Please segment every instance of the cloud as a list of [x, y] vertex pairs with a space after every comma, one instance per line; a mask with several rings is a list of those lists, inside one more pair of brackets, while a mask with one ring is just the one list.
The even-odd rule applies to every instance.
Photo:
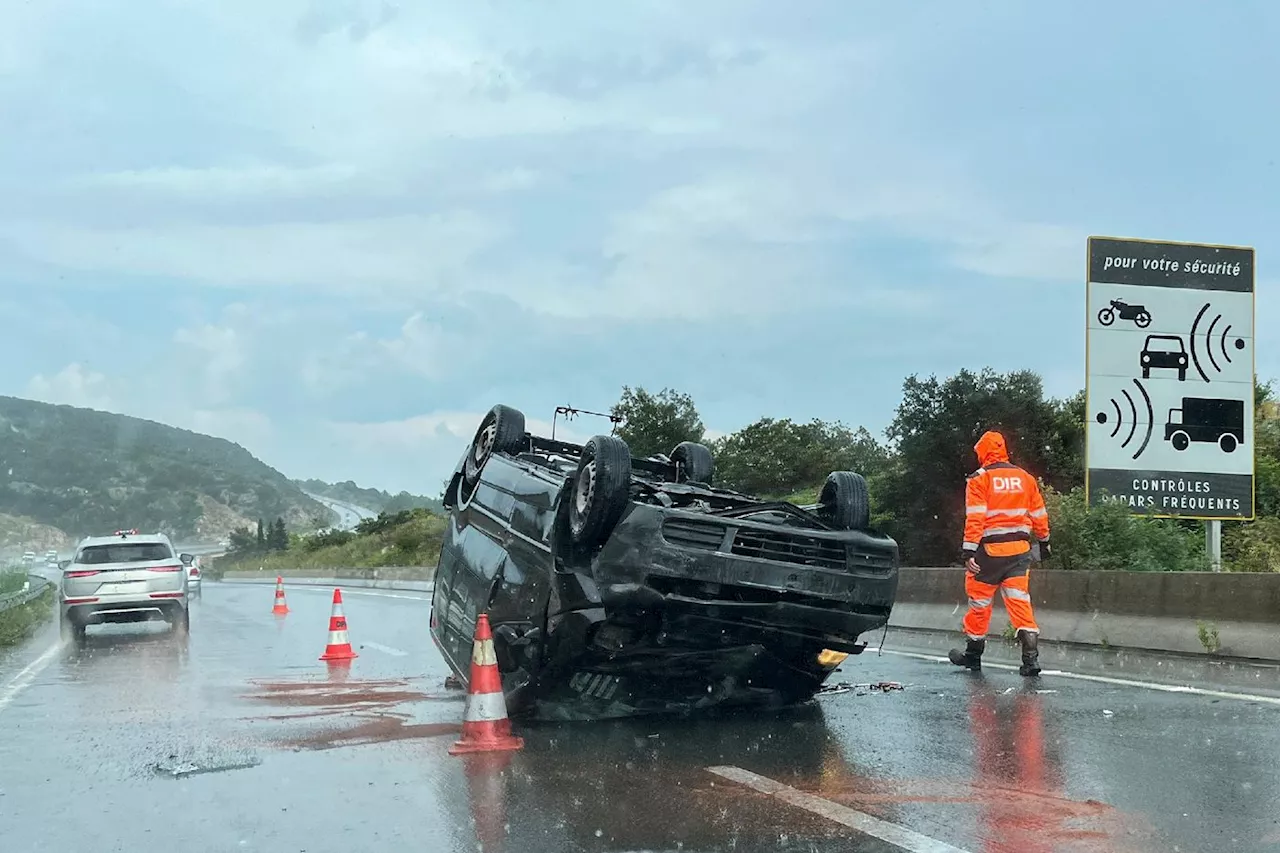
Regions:
[[235, 389], [234, 384], [248, 364], [248, 358], [240, 335], [235, 328], [207, 324], [194, 328], [181, 328], [175, 331], [172, 339], [183, 351], [193, 353], [193, 357], [186, 359], [190, 370], [202, 372], [205, 380], [203, 388], [199, 392], [206, 402], [221, 403], [234, 396]]
[[494, 239], [498, 228], [481, 216], [461, 212], [445, 215], [374, 218], [334, 223], [290, 222], [251, 226], [181, 225], [113, 230], [12, 224], [0, 228], [0, 235], [36, 259], [75, 269], [175, 278], [212, 285], [297, 285], [345, 290], [385, 287], [402, 288], [428, 286], [458, 274], [472, 257]]
[[25, 396], [44, 402], [108, 411], [114, 410], [115, 403], [112, 388], [104, 375], [87, 369], [78, 363], [71, 363], [52, 376], [37, 374], [30, 379], [25, 388]]

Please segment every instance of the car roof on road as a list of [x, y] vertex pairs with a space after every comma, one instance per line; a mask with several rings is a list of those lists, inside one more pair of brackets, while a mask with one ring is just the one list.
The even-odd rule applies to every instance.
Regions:
[[171, 544], [168, 537], [163, 534], [157, 533], [153, 534], [135, 534], [87, 537], [79, 543], [78, 548], [99, 545], [112, 545], [124, 543], [156, 543]]

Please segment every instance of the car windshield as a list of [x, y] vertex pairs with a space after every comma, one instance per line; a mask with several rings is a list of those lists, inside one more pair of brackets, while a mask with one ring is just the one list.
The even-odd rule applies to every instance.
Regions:
[[170, 548], [162, 543], [124, 543], [106, 545], [88, 546], [78, 553], [75, 562], [90, 565], [155, 561], [168, 559], [173, 556]]

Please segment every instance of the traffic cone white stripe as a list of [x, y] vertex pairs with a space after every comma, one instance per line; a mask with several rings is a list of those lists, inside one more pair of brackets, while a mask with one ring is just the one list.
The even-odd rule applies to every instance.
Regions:
[[492, 640], [474, 641], [472, 663], [483, 666], [492, 666], [497, 664], [496, 655]]
[[329, 644], [334, 645], [349, 644], [349, 636], [348, 631], [344, 629], [345, 630], [334, 631], [330, 631], [329, 640]]
[[464, 718], [465, 722], [491, 722], [506, 719], [507, 715], [503, 694], [498, 693], [471, 694], [465, 710]]

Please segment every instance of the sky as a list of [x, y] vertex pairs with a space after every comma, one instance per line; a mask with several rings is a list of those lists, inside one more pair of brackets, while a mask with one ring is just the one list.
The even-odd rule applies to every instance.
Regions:
[[[1214, 10], [1186, 2], [991, 3], [716, 0], [390, 2], [386, 0], [42, 0], [0, 0], [0, 393], [130, 414], [232, 439], [284, 473], [436, 495], [490, 405], [515, 405], [543, 429], [557, 404], [607, 410], [625, 385], [689, 392], [713, 434], [728, 433], [763, 416], [836, 420], [881, 432], [893, 416], [904, 377], [984, 368], [1038, 370], [1050, 395], [1068, 396], [1084, 385], [1084, 252], [1089, 234], [1255, 246], [1259, 375], [1280, 376], [1274, 336], [1280, 305], [1269, 260], [1280, 224], [1280, 93], [1280, 5], [1240, 0]], [[581, 438], [608, 426], [577, 419], [568, 435]]]

